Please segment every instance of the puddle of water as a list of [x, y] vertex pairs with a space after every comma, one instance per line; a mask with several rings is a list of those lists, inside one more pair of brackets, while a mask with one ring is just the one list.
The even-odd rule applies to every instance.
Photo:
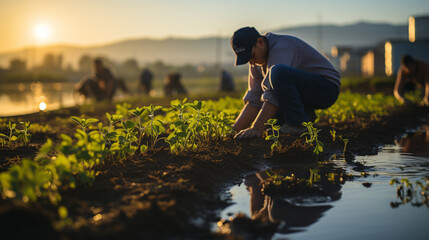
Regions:
[[54, 110], [63, 107], [73, 106], [77, 103], [77, 99], [74, 98], [73, 91], [73, 83], [38, 83], [19, 84], [7, 83], [2, 84], [2, 88], [0, 91], [0, 116], [7, 116], [37, 112], [40, 110]]
[[[72, 92], [76, 83], [46, 83], [35, 82], [26, 84], [21, 83], [17, 84], [11, 83], [4, 83], [0, 89], [0, 117], [10, 116], [37, 112], [40, 110], [55, 110], [64, 107], [70, 107], [75, 105], [84, 103], [83, 97], [79, 97]], [[115, 95], [114, 99], [116, 100], [125, 98], [126, 96], [122, 91], [118, 91]]]
[[[226, 219], [232, 218], [234, 214], [240, 212], [253, 219], [267, 219], [272, 222], [281, 222], [277, 227], [277, 231], [271, 239], [353, 239], [357, 238], [362, 239], [368, 238], [373, 239], [423, 239], [429, 236], [428, 224], [429, 220], [429, 200], [420, 194], [421, 190], [416, 191], [416, 195], [406, 203], [407, 193], [405, 185], [403, 194], [398, 196], [396, 184], [389, 184], [392, 178], [402, 179], [407, 178], [412, 185], [416, 188], [416, 181], [422, 181], [423, 185], [429, 186], [425, 178], [429, 178], [429, 125], [425, 125], [418, 132], [410, 133], [393, 145], [384, 146], [376, 156], [367, 156], [357, 157], [355, 161], [365, 165], [365, 175], [355, 169], [353, 164], [347, 164], [342, 160], [334, 160], [334, 166], [330, 165], [309, 166], [304, 169], [294, 169], [286, 167], [278, 168], [260, 172], [246, 177], [241, 184], [230, 189], [233, 204], [221, 212], [221, 218]], [[423, 206], [414, 206], [422, 202]]]

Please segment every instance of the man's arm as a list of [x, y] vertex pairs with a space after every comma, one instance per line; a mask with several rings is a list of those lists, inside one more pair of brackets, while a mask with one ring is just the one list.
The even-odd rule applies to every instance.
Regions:
[[257, 67], [249, 64], [248, 85], [248, 90], [243, 98], [245, 105], [241, 111], [239, 116], [238, 116], [234, 125], [233, 124], [233, 128], [237, 133], [244, 129], [249, 127], [250, 125], [255, 119], [262, 106], [260, 100], [262, 92], [261, 83], [260, 79], [262, 78], [260, 71], [258, 71]]
[[263, 104], [262, 108], [251, 127], [253, 128], [262, 129], [262, 132], [265, 128], [265, 123], [270, 119], [275, 116], [279, 108], [276, 106], [266, 101]]
[[404, 73], [403, 66], [401, 65], [398, 71], [394, 89], [394, 95], [397, 100], [402, 103], [404, 102], [403, 91], [404, 84], [408, 81], [408, 77], [407, 79]]
[[247, 129], [242, 130], [234, 136], [234, 138], [241, 139], [243, 139], [255, 137], [260, 137], [263, 135], [265, 127], [264, 124], [276, 114], [278, 110], [278, 107], [268, 102], [264, 102], [260, 111], [255, 120], [250, 128], [245, 128]]
[[237, 132], [239, 132], [244, 129], [249, 127], [250, 125], [254, 120], [260, 110], [260, 109], [255, 106], [251, 105], [252, 104], [247, 103], [243, 108], [240, 113], [232, 127]]

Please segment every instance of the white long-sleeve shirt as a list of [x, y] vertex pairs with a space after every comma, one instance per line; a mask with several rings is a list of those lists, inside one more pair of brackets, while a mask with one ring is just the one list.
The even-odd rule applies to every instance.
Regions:
[[264, 34], [268, 42], [268, 52], [267, 65], [264, 71], [263, 67], [249, 64], [248, 89], [243, 99], [245, 103], [248, 103], [260, 108], [265, 100], [274, 105], [279, 106], [277, 99], [275, 97], [268, 78], [271, 67], [280, 64], [285, 65], [308, 72], [321, 75], [327, 80], [334, 83], [339, 87], [341, 86], [340, 74], [326, 58], [311, 46], [303, 41], [295, 37], [287, 35], [279, 35], [271, 33]]

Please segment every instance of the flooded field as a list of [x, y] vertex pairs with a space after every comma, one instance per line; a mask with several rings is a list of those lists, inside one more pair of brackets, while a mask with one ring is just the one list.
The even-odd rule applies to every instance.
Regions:
[[[34, 82], [29, 84], [19, 83], [2, 83], [0, 90], [0, 117], [10, 116], [37, 112], [41, 110], [55, 110], [64, 107], [68, 107], [84, 103], [84, 99], [74, 94], [73, 91], [75, 83], [46, 83]], [[205, 79], [185, 79], [184, 84], [190, 95], [191, 94], [212, 93], [218, 91], [219, 83], [217, 79], [211, 78]], [[127, 83], [128, 92], [118, 91], [115, 95], [115, 100], [127, 99], [127, 97], [144, 96], [139, 90], [138, 82]], [[163, 80], [158, 79], [154, 83], [154, 89], [150, 92], [151, 97], [164, 97], [163, 86]], [[244, 81], [237, 81], [237, 90], [242, 91], [245, 89], [246, 85]]]
[[[252, 236], [250, 232], [239, 233], [243, 229], [236, 223], [230, 222], [238, 212], [250, 218], [272, 223], [276, 223], [276, 233], [268, 238], [275, 239], [423, 239], [429, 234], [427, 226], [429, 219], [429, 206], [428, 191], [424, 192], [418, 184], [420, 183], [427, 188], [429, 183], [429, 125], [424, 125], [416, 131], [408, 133], [393, 145], [384, 145], [376, 156], [357, 156], [353, 162], [340, 158], [333, 160], [333, 164], [320, 163], [317, 167], [305, 169], [288, 166], [279, 166], [247, 176], [240, 184], [231, 188], [232, 205], [221, 212], [222, 220], [213, 228], [217, 231], [233, 232], [246, 236]], [[395, 183], [393, 179], [397, 179], [399, 183]]]
[[0, 116], [7, 116], [37, 112], [40, 110], [54, 110], [63, 107], [67, 107], [75, 105], [78, 101], [73, 95], [73, 91], [74, 83], [37, 83], [35, 82], [30, 84], [18, 83], [20, 84], [10, 83], [3, 83], [0, 92]]

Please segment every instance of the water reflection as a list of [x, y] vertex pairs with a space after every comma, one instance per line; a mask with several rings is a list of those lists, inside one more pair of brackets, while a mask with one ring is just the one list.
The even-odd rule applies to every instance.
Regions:
[[6, 83], [2, 84], [2, 88], [0, 90], [0, 116], [6, 116], [36, 112], [43, 109], [46, 110], [54, 110], [63, 107], [72, 106], [78, 103], [78, 99], [75, 99], [72, 91], [74, 83], [46, 83], [35, 82], [27, 84], [19, 83], [20, 84], [10, 83]]
[[396, 144], [400, 145], [402, 147], [401, 152], [406, 153], [412, 153], [412, 155], [416, 156], [425, 157], [429, 157], [429, 125], [423, 125], [420, 130], [413, 133], [410, 133], [405, 137], [396, 142]]
[[399, 180], [397, 178], [393, 178], [390, 182], [390, 185], [394, 185], [397, 187], [396, 191], [397, 195], [397, 199], [391, 202], [390, 204], [392, 208], [396, 208], [400, 206], [400, 205], [404, 205], [410, 203], [412, 206], [417, 207], [425, 206], [429, 209], [429, 177], [412, 182], [407, 179], [409, 178], [403, 178]]
[[[340, 159], [330, 161], [331, 165], [327, 164], [311, 167], [305, 164], [282, 167], [260, 172], [245, 178], [243, 185], [232, 187], [231, 192], [235, 204], [222, 211], [221, 216], [225, 220], [233, 213], [242, 212], [241, 216], [218, 222], [219, 232], [232, 234], [232, 237], [257, 236], [261, 239], [344, 239], [353, 236], [365, 239], [425, 239], [429, 234], [427, 226], [429, 219], [428, 209], [429, 195], [429, 152], [428, 125], [424, 125], [419, 130], [396, 141], [396, 145], [388, 145], [380, 148], [377, 155], [365, 156], [357, 156], [353, 162], [346, 162]], [[273, 228], [261, 227], [263, 223], [275, 224]], [[393, 186], [389, 185], [389, 181], [396, 178], [399, 183], [392, 182]], [[249, 221], [243, 221], [244, 213]], [[242, 226], [237, 227], [240, 221]]]
[[[321, 165], [315, 168], [309, 169], [294, 170], [285, 168], [271, 169], [266, 171], [262, 171], [246, 177], [244, 183], [250, 195], [250, 218], [257, 221], [264, 222], [268, 221], [279, 225], [275, 231], [279, 233], [289, 233], [302, 231], [307, 227], [318, 221], [324, 214], [328, 210], [332, 207], [331, 203], [341, 198], [341, 186], [347, 180], [353, 178], [339, 170], [327, 165]], [[235, 235], [233, 224], [234, 220], [228, 221], [222, 220], [220, 225], [219, 232], [230, 232]]]

